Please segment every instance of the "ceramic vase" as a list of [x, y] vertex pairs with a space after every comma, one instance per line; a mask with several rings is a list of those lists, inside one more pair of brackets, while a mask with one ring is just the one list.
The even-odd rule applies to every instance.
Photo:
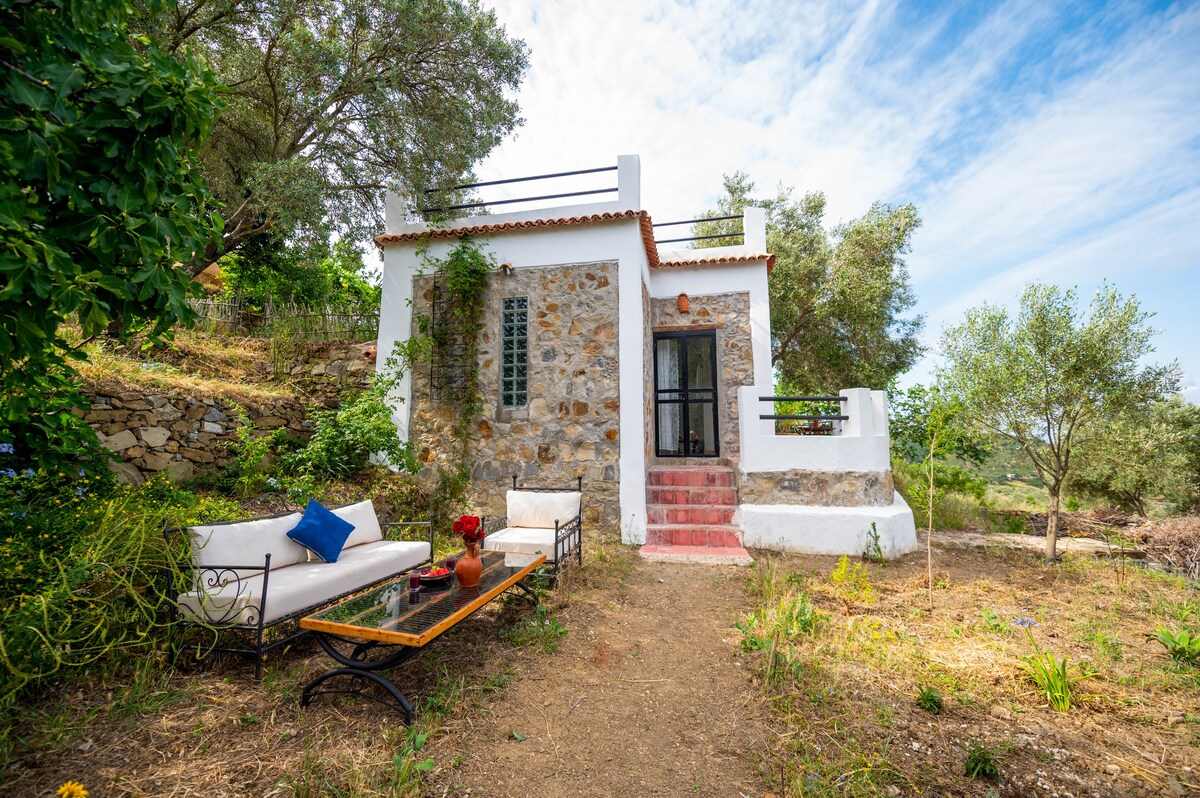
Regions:
[[467, 543], [466, 548], [466, 554], [458, 560], [455, 566], [455, 576], [460, 587], [474, 587], [478, 585], [482, 571], [482, 563], [478, 553], [478, 545], [474, 543]]

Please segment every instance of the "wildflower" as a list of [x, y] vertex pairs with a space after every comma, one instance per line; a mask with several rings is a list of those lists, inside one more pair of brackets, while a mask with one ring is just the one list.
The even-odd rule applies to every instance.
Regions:
[[14, 447], [12, 443], [0, 443], [0, 454], [14, 454]]
[[266, 484], [273, 488], [278, 486], [278, 481], [273, 477], [271, 477], [266, 480]]
[[1032, 627], [1038, 626], [1038, 623], [1030, 617], [1026, 616], [1020, 616], [1014, 619], [1014, 624], [1023, 628], [1028, 629]]
[[84, 477], [87, 475], [86, 474], [85, 470], [81, 468], [79, 471], [79, 475], [80, 477]]
[[11, 478], [16, 477], [16, 471], [10, 468], [5, 468], [7, 469], [0, 470], [0, 475]]
[[76, 495], [81, 497], [87, 493], [86, 489], [80, 486], [76, 488]]
[[26, 468], [21, 472], [21, 476], [25, 477], [30, 478], [35, 476], [35, 471], [31, 468]]
[[87, 790], [81, 783], [70, 780], [61, 785], [55, 792], [56, 798], [87, 798], [89, 794]]

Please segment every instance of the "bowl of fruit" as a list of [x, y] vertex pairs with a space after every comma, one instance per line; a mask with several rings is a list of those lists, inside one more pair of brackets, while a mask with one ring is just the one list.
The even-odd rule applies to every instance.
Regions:
[[448, 585], [453, 575], [453, 571], [444, 566], [436, 566], [434, 567], [426, 567], [419, 572], [419, 578], [422, 585], [433, 586], [441, 586]]

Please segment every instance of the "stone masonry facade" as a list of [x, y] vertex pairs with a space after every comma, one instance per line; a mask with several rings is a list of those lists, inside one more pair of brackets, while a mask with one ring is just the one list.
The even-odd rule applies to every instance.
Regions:
[[791, 504], [822, 506], [890, 506], [894, 497], [894, 485], [891, 471], [874, 472], [868, 471], [822, 472], [817, 471], [794, 470], [781, 472], [740, 473], [738, 485], [740, 503], [758, 505]]
[[[654, 299], [651, 304], [651, 324], [655, 332], [688, 329], [716, 329], [716, 337], [718, 377], [717, 393], [720, 457], [737, 458], [740, 450], [738, 408], [736, 388], [754, 383], [749, 293], [728, 293], [713, 295], [690, 295], [688, 313], [680, 312], [676, 298]], [[653, 377], [647, 384], [647, 391], [653, 390]]]
[[[520, 268], [491, 275], [485, 298], [485, 312], [478, 350], [483, 408], [468, 449], [473, 453], [472, 508], [485, 515], [503, 515], [513, 473], [529, 485], [565, 487], [581, 476], [584, 484], [584, 521], [591, 527], [619, 524], [619, 483], [618, 268], [614, 261], [535, 268]], [[418, 367], [412, 373], [411, 438], [418, 444], [417, 457], [424, 465], [420, 479], [432, 483], [439, 460], [450, 456], [453, 409], [448, 403], [430, 399], [430, 369]], [[520, 408], [500, 406], [501, 327], [502, 298], [528, 297], [528, 403]], [[414, 335], [418, 332], [419, 318], [429, 315], [432, 294], [430, 278], [418, 278], [414, 293]]]

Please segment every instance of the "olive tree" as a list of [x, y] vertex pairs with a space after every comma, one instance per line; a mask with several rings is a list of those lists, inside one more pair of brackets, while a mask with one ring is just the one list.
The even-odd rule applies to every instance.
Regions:
[[[827, 393], [855, 385], [882, 389], [911, 367], [923, 352], [918, 337], [923, 324], [922, 316], [908, 314], [915, 304], [904, 257], [920, 221], [916, 206], [876, 203], [861, 217], [828, 229], [824, 225], [825, 195], [814, 191], [797, 198], [791, 188], [781, 188], [773, 199], [753, 199], [754, 184], [741, 172], [724, 177], [724, 195], [706, 216], [719, 217], [742, 213], [746, 206], [763, 206], [767, 213], [767, 249], [776, 259], [769, 281], [773, 365], [780, 377], [781, 388], [788, 393]], [[742, 231], [738, 220], [702, 222], [696, 228], [696, 235], [720, 235]], [[706, 246], [742, 243], [740, 238], [732, 236], [700, 242]]]
[[347, 0], [335, 3], [312, 0], [181, 0], [160, 14], [148, 8], [140, 20], [147, 37], [171, 53], [193, 55], [212, 67], [223, 86], [226, 106], [200, 159], [200, 172], [217, 198], [225, 224], [223, 235], [188, 267], [193, 274], [257, 236], [327, 238], [331, 231], [343, 238], [358, 239], [375, 232], [381, 222], [384, 190], [397, 187], [422, 196], [421, 190], [456, 184], [520, 122], [514, 94], [528, 64], [525, 44], [506, 35], [494, 12], [470, 0]]
[[1113, 286], [1100, 287], [1085, 315], [1079, 310], [1076, 291], [1036, 283], [1026, 286], [1015, 317], [1002, 307], [988, 304], [968, 311], [962, 324], [945, 330], [941, 342], [946, 362], [940, 376], [952, 394], [961, 401], [971, 422], [985, 429], [1009, 437], [1021, 446], [1046, 486], [1048, 494], [1047, 560], [1055, 560], [1061, 495], [1079, 448], [1102, 438], [1121, 416], [1161, 398], [1178, 384], [1178, 367], [1142, 363], [1154, 349], [1151, 341], [1155, 331], [1148, 324], [1151, 314], [1142, 311], [1135, 296], [1123, 297]]

